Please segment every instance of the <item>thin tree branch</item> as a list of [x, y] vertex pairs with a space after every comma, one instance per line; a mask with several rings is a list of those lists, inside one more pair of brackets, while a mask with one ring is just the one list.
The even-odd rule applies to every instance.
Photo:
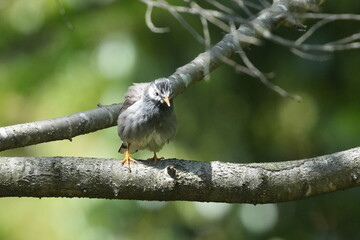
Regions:
[[[344, 40], [342, 39], [341, 39], [332, 43], [318, 44], [303, 44], [305, 43], [298, 44], [292, 40], [288, 40], [279, 36], [277, 36], [271, 33], [271, 32], [264, 28], [259, 27], [255, 27], [258, 33], [262, 35], [262, 37], [280, 45], [304, 51], [312, 51], [331, 52], [349, 50], [360, 49], [360, 42], [354, 42], [342, 44], [338, 43]], [[346, 40], [349, 38], [345, 38]], [[353, 39], [356, 40], [358, 39]]]
[[159, 161], [156, 165], [148, 161], [138, 160], [138, 164], [133, 164], [131, 173], [126, 167], [121, 165], [119, 160], [113, 159], [79, 158], [67, 157], [34, 158], [4, 157], [0, 158], [0, 197], [76, 197], [118, 199], [159, 200], [168, 201], [173, 200], [242, 203], [250, 203], [254, 204], [292, 201], [349, 188], [360, 185], [360, 148], [355, 148], [343, 152], [307, 159], [283, 162], [241, 164], [218, 162], [185, 161], [173, 159]]
[[[203, 44], [205, 41], [201, 35], [183, 18], [177, 11], [173, 10], [170, 7], [169, 11], [173, 16], [184, 28], [188, 30], [199, 43]], [[158, 0], [165, 4], [167, 3], [164, 1]]]
[[[257, 17], [247, 24], [241, 25], [237, 30], [225, 35], [223, 39], [215, 45], [209, 50], [199, 55], [191, 62], [177, 69], [177, 71], [168, 78], [173, 81], [174, 94], [175, 96], [181, 93], [189, 86], [194, 83], [203, 79], [208, 69], [211, 72], [221, 65], [223, 63], [222, 59], [231, 57], [234, 53], [240, 49], [244, 49], [254, 42], [257, 43], [259, 38], [264, 37], [262, 32], [253, 30], [255, 26], [258, 29], [266, 29], [266, 31], [270, 32], [277, 28], [280, 25], [285, 22], [285, 18], [289, 15], [290, 10], [295, 12], [297, 11], [301, 12], [305, 10], [299, 6], [298, 1], [274, 1], [273, 5], [261, 12]], [[303, 1], [307, 3], [310, 1]], [[307, 6], [305, 3], [303, 7]]]
[[121, 106], [121, 104], [112, 104], [114, 105], [99, 106], [99, 108], [83, 112], [77, 113], [62, 117], [15, 125], [4, 127], [0, 127], [0, 151], [37, 144], [45, 142], [68, 139], [71, 140], [73, 137], [106, 128], [116, 125]]
[[274, 84], [268, 80], [264, 73], [263, 73], [258, 69], [255, 66], [250, 60], [245, 53], [245, 52], [240, 49], [241, 50], [236, 53], [240, 53], [239, 54], [247, 68], [248, 68], [254, 73], [257, 78], [259, 78], [262, 83], [270, 89], [278, 93], [282, 96], [284, 97], [288, 97], [297, 101], [301, 101], [301, 97], [299, 96], [290, 94], [286, 91], [277, 85]]
[[299, 50], [295, 48], [291, 49], [291, 52], [296, 55], [302, 58], [314, 61], [326, 61], [332, 58], [333, 56], [329, 54], [324, 55], [326, 54], [319, 55], [313, 54]]
[[360, 15], [356, 14], [338, 14], [320, 13], [293, 13], [294, 17], [298, 18], [309, 19], [332, 19], [333, 21], [342, 20], [360, 21]]
[[163, 33], [168, 32], [171, 30], [167, 27], [163, 28], [156, 27], [153, 23], [151, 19], [152, 12], [153, 6], [151, 5], [147, 5], [147, 8], [145, 16], [146, 23], [149, 29], [153, 32], [158, 33]]
[[295, 44], [299, 45], [306, 41], [309, 38], [319, 29], [325, 25], [331, 22], [332, 20], [328, 18], [327, 19], [323, 19], [319, 21], [315, 24], [304, 34], [294, 42]]
[[200, 20], [203, 18], [207, 19], [209, 22], [214, 23], [212, 24], [218, 27], [218, 28], [224, 30], [222, 31], [229, 32], [230, 30], [230, 26], [229, 28], [228, 24], [227, 24], [213, 16], [214, 15], [207, 14], [207, 11], [204, 9], [199, 5], [194, 2], [192, 2], [191, 7], [195, 9], [198, 9], [198, 11], [204, 13], [200, 16]]
[[199, 11], [199, 9], [186, 7], [182, 6], [174, 6], [164, 1], [160, 2], [159, 1], [147, 0], [138, 0], [149, 6], [151, 6], [164, 9], [170, 11], [175, 11], [179, 13], [185, 13], [193, 15], [203, 16], [203, 14], [210, 15], [214, 17], [229, 21], [233, 21], [239, 23], [243, 23], [247, 21], [243, 18], [236, 16], [231, 15], [218, 11], [210, 9]]

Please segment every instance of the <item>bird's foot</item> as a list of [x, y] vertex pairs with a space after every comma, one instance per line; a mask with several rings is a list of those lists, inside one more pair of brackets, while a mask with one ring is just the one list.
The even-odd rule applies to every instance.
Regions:
[[131, 161], [137, 163], [137, 161], [133, 158], [131, 157], [128, 151], [126, 151], [125, 156], [121, 163], [123, 166], [126, 162], [126, 166], [130, 169], [130, 163]]
[[152, 158], [148, 158], [147, 160], [151, 160], [152, 161], [156, 164], [158, 160], [164, 160], [164, 157], [162, 157], [158, 158], [155, 152], [154, 155]]

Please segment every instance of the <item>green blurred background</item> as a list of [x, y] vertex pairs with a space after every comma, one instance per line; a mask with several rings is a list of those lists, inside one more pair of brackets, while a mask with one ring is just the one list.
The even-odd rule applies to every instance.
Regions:
[[[144, 20], [145, 6], [137, 1], [92, 0], [88, 1], [0, 0], [0, 126], [10, 125], [57, 117], [94, 108], [97, 103], [106, 104], [121, 102], [128, 86], [133, 82], [143, 82], [170, 75], [179, 67], [190, 61], [205, 49], [166, 11], [155, 11], [153, 19], [158, 26], [170, 26], [171, 32], [164, 34], [154, 34], [147, 28]], [[231, 67], [223, 66], [211, 74], [210, 79], [194, 85], [174, 100], [179, 124], [177, 138], [160, 152], [159, 156], [206, 161], [254, 162], [291, 160], [317, 156], [360, 146], [360, 90], [359, 51], [337, 52], [331, 60], [324, 62], [313, 62], [296, 57], [286, 49], [266, 42], [262, 47], [251, 47], [246, 51], [254, 64], [265, 72], [276, 72], [275, 83], [292, 93], [300, 95], [304, 100], [300, 103], [281, 97], [261, 84], [259, 80], [236, 74]], [[160, 239], [353, 239], [360, 239], [360, 193], [357, 188], [290, 203], [260, 205], [180, 202], [155, 202], [84, 199], [47, 199], [13, 198], [0, 199], [0, 239], [8, 240], [31, 239]], [[75, 138], [73, 142], [61, 141], [1, 152], [0, 156], [69, 156], [121, 158], [117, 151], [120, 141], [115, 127]], [[356, 22], [340, 22], [321, 29], [311, 41], [317, 43], [335, 40], [358, 31], [360, 24]], [[323, 12], [344, 13], [360, 13], [360, 1], [329, 1], [323, 5]], [[293, 39], [302, 33], [289, 28], [280, 28], [277, 33]], [[211, 28], [213, 44], [225, 34]], [[146, 151], [136, 154], [135, 158], [147, 158], [152, 154]], [[190, 22], [198, 25], [196, 18], [188, 18]]]

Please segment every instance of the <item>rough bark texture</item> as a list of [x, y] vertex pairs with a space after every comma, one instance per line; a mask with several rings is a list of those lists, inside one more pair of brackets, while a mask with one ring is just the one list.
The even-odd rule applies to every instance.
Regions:
[[71, 140], [73, 137], [106, 128], [116, 125], [121, 106], [121, 104], [115, 104], [107, 106], [102, 106], [96, 109], [83, 112], [77, 113], [62, 117], [28, 123], [14, 125], [0, 128], [0, 151], [14, 148], [27, 146], [45, 142], [67, 139]]
[[203, 201], [238, 203], [250, 203], [254, 204], [297, 200], [324, 193], [349, 188], [360, 185], [360, 148], [356, 148], [334, 154], [308, 159], [283, 162], [269, 163], [237, 164], [233, 163], [188, 161], [172, 159], [160, 161], [155, 165], [151, 162], [139, 160], [137, 164], [132, 164], [131, 171], [120, 164], [120, 160], [112, 159], [79, 158], [63, 157], [41, 158], [0, 158], [0, 197], [77, 197], [119, 199]]

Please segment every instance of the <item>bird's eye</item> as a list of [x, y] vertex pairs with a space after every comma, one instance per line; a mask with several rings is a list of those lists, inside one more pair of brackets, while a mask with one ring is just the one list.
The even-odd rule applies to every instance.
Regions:
[[159, 96], [159, 94], [156, 90], [155, 95], [158, 96]]

